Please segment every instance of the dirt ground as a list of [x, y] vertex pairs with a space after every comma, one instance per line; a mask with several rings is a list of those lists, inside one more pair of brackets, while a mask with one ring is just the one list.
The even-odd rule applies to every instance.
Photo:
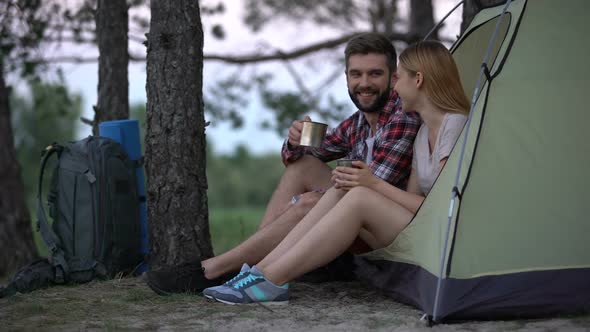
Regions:
[[126, 278], [104, 282], [94, 282], [80, 286], [55, 287], [26, 294], [20, 294], [0, 300], [0, 331], [7, 331], [145, 331], [315, 331], [552, 331], [590, 331], [590, 315], [573, 317], [537, 320], [478, 322], [465, 322], [460, 324], [440, 325], [430, 328], [420, 321], [421, 312], [413, 308], [396, 302], [357, 282], [313, 284], [298, 282], [292, 283], [291, 304], [284, 306], [266, 306], [260, 305], [232, 306], [205, 299], [201, 296], [181, 295], [161, 297], [151, 291], [140, 278]]

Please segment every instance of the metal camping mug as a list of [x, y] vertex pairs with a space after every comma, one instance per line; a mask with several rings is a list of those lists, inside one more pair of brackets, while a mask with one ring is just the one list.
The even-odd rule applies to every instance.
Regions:
[[301, 132], [300, 145], [314, 147], [318, 148], [322, 146], [322, 144], [327, 128], [327, 124], [309, 121], [303, 121], [303, 127]]
[[344, 167], [354, 167], [352, 163], [352, 162], [358, 160], [356, 159], [340, 159], [338, 160], [337, 161], [337, 166]]

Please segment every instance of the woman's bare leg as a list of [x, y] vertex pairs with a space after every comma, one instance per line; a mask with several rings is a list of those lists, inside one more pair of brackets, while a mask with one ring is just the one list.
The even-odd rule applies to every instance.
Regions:
[[259, 262], [271, 252], [291, 231], [317, 203], [321, 199], [322, 194], [314, 192], [308, 192], [301, 195], [299, 201], [288, 209], [274, 221], [261, 228], [246, 240], [230, 250], [220, 255], [201, 261], [201, 265], [205, 270], [205, 276], [209, 279], [215, 279], [225, 274], [238, 271], [243, 264], [253, 265]]
[[281, 285], [303, 274], [327, 263], [346, 250], [363, 229], [372, 236], [372, 241], [379, 247], [388, 246], [410, 221], [413, 216], [411, 212], [382, 195], [370, 189], [358, 186], [346, 194], [333, 209], [332, 209], [285, 252], [279, 255], [273, 251], [256, 266], [263, 271], [265, 277], [277, 285]]
[[298, 241], [329, 211], [335, 206], [346, 193], [346, 192], [339, 189], [330, 188], [322, 197], [318, 202], [308, 213], [288, 234], [275, 249], [270, 252], [264, 259], [257, 264], [257, 266], [264, 266], [263, 262], [267, 261], [270, 262], [280, 257], [285, 253]]

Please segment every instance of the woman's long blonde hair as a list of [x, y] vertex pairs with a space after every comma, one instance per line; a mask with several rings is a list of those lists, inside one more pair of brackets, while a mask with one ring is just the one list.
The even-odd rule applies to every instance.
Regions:
[[435, 106], [444, 111], [453, 113], [468, 114], [470, 107], [470, 103], [463, 89], [456, 64], [447, 48], [439, 42], [433, 41], [424, 41], [415, 44], [405, 49], [401, 54], [399, 58], [399, 65], [415, 76], [417, 72], [421, 72], [423, 77], [423, 87], [427, 96]]

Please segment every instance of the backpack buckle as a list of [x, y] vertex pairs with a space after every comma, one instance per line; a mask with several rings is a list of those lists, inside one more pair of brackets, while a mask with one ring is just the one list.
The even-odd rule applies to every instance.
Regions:
[[60, 145], [55, 142], [46, 147], [46, 148], [41, 151], [41, 154], [42, 158], [46, 154], [52, 151], [53, 150], [57, 150], [59, 154], [59, 152], [62, 148]]
[[96, 183], [96, 178], [92, 172], [88, 169], [83, 173], [87, 178], [88, 180], [92, 185], [95, 181]]

